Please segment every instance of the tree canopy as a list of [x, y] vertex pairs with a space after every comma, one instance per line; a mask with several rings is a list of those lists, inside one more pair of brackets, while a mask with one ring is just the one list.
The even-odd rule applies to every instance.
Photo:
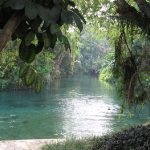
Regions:
[[[43, 50], [43, 46], [45, 48], [51, 47], [53, 49], [56, 43], [58, 38], [64, 45], [66, 49], [70, 49], [69, 41], [65, 35], [61, 32], [62, 28], [61, 28], [64, 24], [68, 27], [69, 24], [76, 25], [81, 32], [83, 28], [83, 23], [85, 23], [85, 20], [77, 8], [74, 2], [69, 0], [37, 0], [33, 1], [29, 0], [18, 0], [20, 1], [12, 0], [3, 0], [0, 4], [0, 13], [1, 17], [0, 24], [1, 31], [0, 38], [1, 43], [0, 46], [0, 51], [3, 49], [10, 38], [14, 40], [18, 38], [21, 39], [21, 42], [19, 50], [20, 58], [25, 61], [31, 63], [34, 59], [36, 54], [37, 54]], [[36, 37], [37, 42], [35, 45], [33, 42]]]
[[[32, 63], [36, 56], [38, 54], [44, 50], [49, 48], [54, 49], [57, 41], [63, 44], [65, 49], [71, 51], [69, 40], [63, 32], [64, 31], [69, 28], [69, 25], [76, 25], [81, 33], [83, 29], [83, 25], [86, 21], [80, 12], [76, 7], [76, 5], [73, 1], [69, 0], [18, 0], [20, 1], [12, 0], [2, 0], [0, 3], [0, 19], [1, 17], [0, 24], [0, 51], [2, 51], [5, 46], [10, 39], [15, 40], [20, 38], [19, 55], [23, 62], [25, 62], [29, 64]], [[30, 86], [34, 80], [36, 75], [36, 71], [32, 69], [28, 72], [29, 65], [25, 65], [21, 67], [20, 74], [21, 78], [24, 74], [28, 74], [28, 79], [26, 85]], [[36, 87], [37, 91], [40, 91], [40, 84], [36, 81]]]
[[[72, 46], [76, 47], [76, 39], [70, 43], [68, 37], [68, 30], [74, 26], [78, 28], [80, 32], [84, 29], [84, 25], [87, 20], [87, 26], [88, 30], [95, 30], [95, 34], [98, 36], [103, 32], [102, 36], [106, 33], [109, 40], [115, 48], [115, 53], [114, 74], [122, 76], [123, 78], [124, 91], [126, 91], [128, 99], [132, 99], [133, 95], [135, 95], [136, 85], [141, 85], [142, 89], [145, 89], [141, 93], [139, 97], [143, 95], [149, 96], [148, 92], [143, 85], [145, 84], [141, 82], [141, 74], [143, 74], [143, 70], [146, 70], [146, 75], [148, 75], [148, 69], [143, 69], [149, 65], [149, 59], [145, 56], [149, 56], [149, 50], [143, 50], [149, 46], [150, 26], [150, 0], [132, 0], [128, 1], [124, 0], [76, 0], [19, 0], [0, 0], [0, 50], [1, 52], [10, 39], [15, 40], [20, 38], [19, 51], [19, 56], [22, 61], [26, 63], [20, 70], [20, 76], [24, 78], [23, 75], [26, 74], [29, 80], [26, 81], [29, 86], [36, 82], [35, 88], [40, 92], [40, 84], [37, 84], [39, 80], [37, 80], [36, 70], [31, 69], [28, 71], [29, 66], [35, 59], [37, 55], [47, 49], [53, 50], [57, 43], [63, 44], [65, 49], [69, 52]], [[137, 41], [140, 40], [140, 46], [142, 50], [137, 52]], [[146, 41], [143, 47], [142, 43], [142, 39]], [[35, 73], [35, 78], [32, 77]]]

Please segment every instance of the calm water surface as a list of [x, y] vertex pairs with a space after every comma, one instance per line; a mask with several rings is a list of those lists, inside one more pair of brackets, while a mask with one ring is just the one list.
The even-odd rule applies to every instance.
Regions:
[[32, 91], [2, 92], [0, 94], [0, 140], [10, 139], [14, 139], [53, 138], [78, 137], [84, 137], [96, 135], [102, 135], [106, 134], [110, 132], [119, 130], [128, 126], [139, 124], [144, 122], [150, 119], [150, 115], [149, 106], [144, 109], [140, 105], [136, 110], [132, 108], [131, 112], [138, 112], [138, 114], [131, 117], [131, 113], [126, 113], [126, 115], [119, 115], [120, 101], [116, 94], [115, 90], [111, 87], [100, 82], [95, 78], [87, 76], [78, 76], [76, 77], [72, 77], [56, 81], [49, 86], [44, 89], [40, 94], [36, 94]]

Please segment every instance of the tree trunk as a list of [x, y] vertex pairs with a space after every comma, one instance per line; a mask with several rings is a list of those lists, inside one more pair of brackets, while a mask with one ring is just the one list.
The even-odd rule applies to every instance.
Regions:
[[18, 12], [15, 12], [5, 25], [3, 29], [2, 30], [1, 32], [0, 30], [0, 53], [6, 45], [9, 40], [10, 40], [16, 29], [20, 23], [21, 22], [22, 14], [19, 10]]
[[60, 66], [61, 66], [63, 60], [67, 53], [68, 52], [65, 51], [61, 52], [61, 53], [58, 57], [56, 61], [55, 60], [54, 69], [52, 75], [51, 74], [52, 79], [60, 78], [60, 74], [61, 74], [60, 70]]

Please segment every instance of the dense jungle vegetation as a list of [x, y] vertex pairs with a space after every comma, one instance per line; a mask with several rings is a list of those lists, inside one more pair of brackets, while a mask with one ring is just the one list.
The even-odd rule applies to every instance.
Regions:
[[129, 103], [141, 103], [149, 100], [150, 82], [150, 44], [149, 40], [150, 32], [150, 2], [145, 0], [129, 0], [131, 1], [119, 0], [114, 1], [100, 0], [95, 1], [77, 0], [73, 1], [69, 0], [33, 0], [22, 0], [18, 1], [14, 0], [0, 0], [0, 49], [1, 53], [0, 54], [0, 90], [11, 89], [34, 88], [36, 92], [40, 92], [42, 86], [48, 81], [65, 76], [73, 75], [79, 73], [84, 73], [99, 76], [99, 79], [114, 84], [125, 97]]

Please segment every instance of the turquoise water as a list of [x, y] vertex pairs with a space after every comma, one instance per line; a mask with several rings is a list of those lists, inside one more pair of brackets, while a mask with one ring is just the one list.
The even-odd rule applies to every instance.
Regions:
[[150, 119], [150, 112], [148, 106], [143, 109], [142, 106], [135, 110], [133, 108], [131, 112], [138, 112], [138, 114], [131, 117], [131, 114], [127, 113], [127, 115], [119, 115], [120, 101], [114, 89], [109, 86], [99, 82], [96, 78], [94, 78], [87, 76], [77, 76], [55, 81], [45, 88], [40, 94], [36, 94], [32, 91], [24, 91], [0, 92], [0, 140], [13, 139], [28, 139], [39, 138], [43, 139], [48, 138], [55, 138], [78, 137], [84, 137], [96, 135], [103, 135], [113, 131], [119, 130], [125, 127], [133, 125], [142, 123]]

